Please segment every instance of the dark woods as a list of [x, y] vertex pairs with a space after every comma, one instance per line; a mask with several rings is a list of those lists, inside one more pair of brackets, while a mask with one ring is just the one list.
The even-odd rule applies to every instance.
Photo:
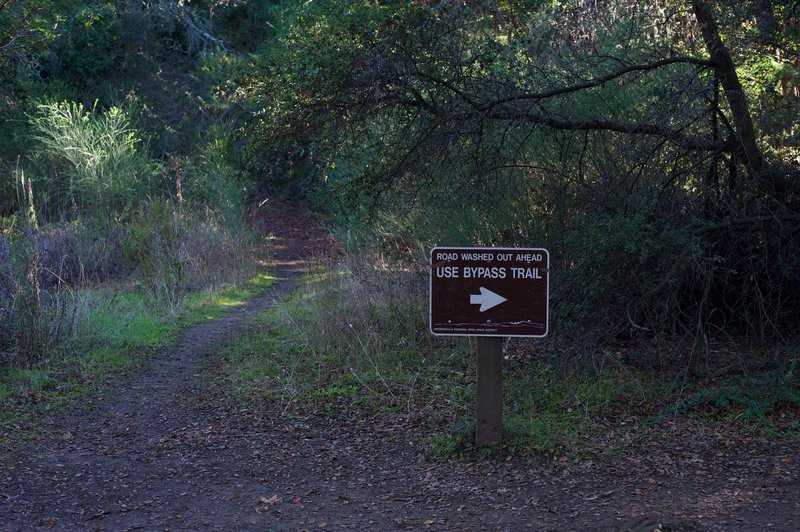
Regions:
[[102, 279], [137, 271], [156, 296], [171, 300], [191, 283], [187, 273], [210, 248], [187, 248], [187, 235], [208, 234], [219, 242], [241, 232], [244, 208], [275, 192], [304, 197], [351, 243], [371, 243], [392, 258], [416, 264], [431, 245], [515, 245], [548, 247], [553, 255], [554, 321], [556, 334], [594, 341], [656, 337], [781, 339], [799, 329], [800, 314], [800, 217], [798, 112], [800, 108], [800, 10], [794, 1], [756, 0], [735, 4], [715, 0], [434, 2], [236, 2], [166, 0], [146, 3], [0, 2], [0, 166], [0, 208], [9, 241], [28, 222], [19, 182], [28, 175], [47, 250], [70, 248], [73, 278]]
[[655, 335], [782, 337], [797, 330], [800, 304], [800, 192], [797, 133], [800, 12], [791, 2], [666, 1], [417, 3], [368, 7], [358, 2], [317, 4], [297, 9], [276, 50], [258, 63], [260, 69], [251, 79], [250, 99], [265, 107], [258, 121], [261, 145], [314, 153], [310, 178], [319, 201], [351, 225], [383, 223], [384, 247], [408, 252], [431, 244], [544, 245], [554, 253], [555, 321], [563, 332], [617, 339]]

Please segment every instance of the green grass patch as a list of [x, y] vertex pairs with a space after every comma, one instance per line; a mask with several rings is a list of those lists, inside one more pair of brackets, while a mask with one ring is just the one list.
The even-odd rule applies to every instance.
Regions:
[[140, 291], [95, 289], [81, 293], [83, 313], [79, 335], [76, 340], [79, 351], [91, 346], [100, 346], [115, 349], [140, 346], [160, 346], [169, 342], [177, 330], [177, 324], [166, 308], [152, 307], [147, 296]]
[[448, 457], [455, 455], [472, 459], [492, 454], [524, 456], [536, 460], [565, 457], [569, 459], [610, 452], [608, 448], [598, 450], [597, 439], [605, 439], [610, 432], [620, 432], [619, 420], [629, 419], [629, 425], [623, 425], [622, 432], [628, 432], [644, 410], [663, 401], [665, 386], [655, 379], [649, 380], [646, 376], [634, 374], [623, 368], [610, 369], [598, 374], [575, 368], [568, 370], [554, 366], [542, 359], [522, 364], [512, 363], [504, 372], [503, 441], [492, 448], [478, 450], [474, 444], [474, 392], [459, 399], [466, 413], [450, 423], [449, 428], [428, 436], [428, 447], [433, 456]]
[[[421, 437], [434, 455], [474, 454], [475, 349], [467, 339], [432, 339], [427, 331], [424, 307], [408, 296], [393, 291], [398, 283], [371, 277], [366, 281], [340, 271], [312, 277], [290, 297], [254, 318], [235, 342], [220, 352], [215, 386], [242, 402], [270, 403], [283, 410], [324, 413], [348, 412], [348, 416], [366, 417], [397, 414], [418, 419]], [[595, 375], [557, 370], [552, 364], [534, 364], [505, 368], [505, 435], [502, 451], [533, 456], [585, 452], [593, 435], [603, 430], [606, 417], [663, 393], [663, 386], [643, 385], [640, 378], [622, 370]]]
[[186, 299], [180, 318], [182, 324], [192, 324], [216, 319], [224, 315], [232, 309], [245, 304], [256, 295], [263, 292], [273, 286], [276, 278], [266, 273], [260, 273], [241, 285], [227, 287], [220, 290], [190, 294]]
[[128, 353], [124, 351], [110, 347], [100, 347], [87, 351], [80, 359], [82, 374], [100, 376], [104, 373], [114, 373], [123, 371], [136, 366], [136, 359]]
[[[601, 372], [586, 363], [581, 353], [545, 352], [540, 342], [515, 345], [504, 371], [504, 442], [491, 450], [474, 448], [475, 361], [474, 346], [469, 340], [432, 338], [427, 331], [424, 277], [419, 285], [410, 275], [358, 266], [345, 271], [337, 270], [311, 277], [290, 297], [255, 317], [232, 345], [219, 352], [214, 376], [208, 382], [237, 401], [296, 412], [328, 413], [358, 419], [397, 414], [414, 423], [416, 437], [434, 456], [475, 458], [493, 453], [520, 455], [540, 460], [620, 455], [633, 442], [658, 437], [658, 422], [668, 419], [694, 426], [705, 423], [708, 407], [718, 408], [715, 423], [732, 424], [756, 419], [763, 434], [781, 426], [776, 435], [792, 435], [800, 426], [796, 371], [791, 363], [733, 386], [710, 386], [699, 378], [691, 381], [684, 372], [664, 373], [611, 358]], [[536, 356], [530, 354], [533, 345], [538, 346]]]
[[17, 441], [28, 439], [36, 434], [35, 421], [38, 415], [51, 412], [81, 397], [85, 391], [84, 385], [70, 372], [61, 367], [52, 367], [40, 368], [13, 368], [0, 372], [0, 431], [0, 443], [6, 444], [8, 440]]
[[[463, 357], [464, 346], [459, 343], [437, 353], [416, 344], [418, 338], [409, 333], [395, 343], [397, 332], [416, 328], [421, 322], [419, 318], [394, 312], [384, 315], [386, 301], [368, 302], [365, 308], [370, 315], [348, 312], [339, 291], [329, 289], [343, 280], [339, 272], [331, 276], [321, 274], [308, 277], [303, 287], [286, 299], [254, 317], [233, 343], [220, 352], [217, 379], [225, 390], [237, 400], [248, 402], [272, 402], [285, 410], [331, 412], [349, 408], [363, 416], [402, 412], [418, 408], [431, 416], [456, 406], [450, 398], [462, 396], [466, 391], [471, 360]], [[366, 322], [395, 329], [394, 334], [383, 339], [365, 330]], [[383, 341], [393, 341], [390, 349]], [[437, 386], [427, 385], [436, 380]]]
[[176, 314], [164, 305], [154, 305], [145, 293], [134, 288], [96, 288], [78, 292], [78, 312], [77, 333], [61, 353], [55, 354], [38, 368], [5, 368], [0, 371], [0, 441], [11, 437], [11, 427], [17, 436], [23, 432], [21, 426], [34, 427], [37, 416], [77, 400], [117, 379], [121, 378], [140, 365], [147, 356], [169, 347], [183, 327], [221, 317], [233, 308], [243, 305], [252, 297], [273, 285], [274, 277], [261, 273], [241, 285], [189, 295]]
[[570, 371], [556, 370], [553, 365], [542, 364], [510, 371], [507, 388], [506, 407], [508, 412], [506, 426], [507, 444], [523, 453], [542, 454], [579, 454], [586, 451], [586, 441], [605, 428], [598, 421], [630, 411], [629, 407], [635, 403], [648, 403], [658, 392], [658, 387], [651, 383], [643, 386], [640, 377], [619, 369], [593, 374], [577, 370]]
[[[697, 384], [689, 389], [687, 396], [677, 399], [663, 411], [654, 416], [648, 421], [653, 424], [661, 423], [665, 420], [688, 415], [700, 416], [728, 424], [741, 421], [755, 424], [765, 431], [774, 432], [781, 419], [785, 420], [788, 412], [792, 420], [800, 415], [800, 376], [796, 357], [783, 362], [776, 362], [772, 357], [764, 357], [763, 366], [754, 371], [748, 370], [742, 375], [737, 374], [726, 378], [721, 382], [710, 384]], [[791, 421], [787, 428], [791, 431], [791, 424], [797, 421]]]

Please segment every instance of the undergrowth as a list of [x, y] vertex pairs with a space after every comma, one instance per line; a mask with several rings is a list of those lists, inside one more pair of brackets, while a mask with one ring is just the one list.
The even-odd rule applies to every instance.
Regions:
[[[384, 263], [379, 258], [350, 258], [345, 265], [333, 265], [310, 278], [292, 296], [255, 317], [236, 341], [218, 354], [215, 386], [240, 401], [283, 412], [322, 414], [352, 420], [392, 415], [394, 421], [414, 426], [414, 438], [428, 448], [433, 456], [472, 458], [495, 452], [525, 456], [535, 460], [612, 455], [639, 438], [657, 438], [663, 422], [710, 425], [722, 429], [745, 423], [764, 434], [791, 435], [800, 422], [795, 363], [754, 372], [747, 379], [738, 374], [725, 381], [691, 374], [679, 368], [669, 374], [626, 362], [623, 356], [612, 356], [599, 368], [585, 362], [592, 358], [559, 346], [555, 341], [511, 340], [507, 345], [504, 367], [504, 436], [503, 443], [490, 450], [474, 448], [475, 347], [469, 339], [432, 338], [427, 330], [426, 274]], [[714, 406], [712, 416], [703, 407]]]

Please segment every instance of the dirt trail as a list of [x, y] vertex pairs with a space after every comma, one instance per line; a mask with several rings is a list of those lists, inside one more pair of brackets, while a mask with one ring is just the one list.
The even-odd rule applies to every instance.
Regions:
[[[207, 489], [210, 484], [225, 493], [235, 477], [223, 447], [198, 448], [190, 440], [206, 429], [208, 423], [195, 389], [195, 379], [207, 354], [220, 346], [245, 323], [249, 315], [263, 311], [278, 298], [286, 294], [306, 269], [305, 263], [291, 247], [276, 254], [273, 272], [279, 280], [271, 290], [220, 319], [191, 327], [181, 334], [177, 347], [163, 356], [152, 358], [136, 378], [110, 392], [114, 395], [99, 403], [95, 409], [72, 412], [68, 418], [54, 423], [54, 434], [33, 446], [18, 466], [10, 471], [0, 471], [0, 528], [25, 529], [31, 527], [80, 529], [85, 527], [115, 529], [161, 526], [170, 520], [152, 516], [155, 508], [170, 518], [181, 515], [191, 506], [211, 515], [222, 513], [225, 505], [217, 501], [220, 494]], [[210, 524], [201, 519], [188, 526]], [[215, 473], [220, 474], [225, 480], [209, 479]]]
[[291, 289], [306, 267], [298, 257], [318, 245], [306, 232], [296, 233], [275, 260], [275, 274], [281, 279], [272, 290], [224, 318], [187, 329], [174, 350], [154, 359], [134, 378], [92, 408], [80, 409], [53, 422], [51, 433], [25, 450], [16, 466], [0, 469], [0, 530], [323, 530], [519, 530], [523, 529], [688, 530], [795, 530], [800, 518], [800, 445], [754, 441], [750, 446], [713, 437], [688, 449], [666, 444], [637, 456], [616, 458], [599, 464], [593, 461], [535, 466], [520, 460], [488, 460], [478, 463], [432, 462], [406, 437], [402, 420], [376, 420], [372, 425], [332, 418], [294, 418], [239, 410], [203, 397], [198, 375], [211, 351], [237, 332], [249, 314], [263, 310]]

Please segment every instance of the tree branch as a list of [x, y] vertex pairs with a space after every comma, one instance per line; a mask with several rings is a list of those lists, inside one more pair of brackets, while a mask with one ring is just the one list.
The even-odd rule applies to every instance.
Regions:
[[[685, 56], [676, 56], [645, 64], [630, 65], [604, 76], [578, 84], [538, 93], [521, 94], [498, 99], [485, 104], [481, 104], [453, 83], [415, 68], [414, 75], [447, 89], [475, 110], [481, 113], [480, 119], [513, 120], [521, 120], [562, 130], [579, 131], [602, 130], [628, 134], [637, 134], [657, 137], [674, 142], [689, 150], [708, 151], [720, 151], [730, 148], [729, 143], [720, 140], [704, 141], [688, 137], [680, 132], [654, 124], [630, 124], [601, 120], [575, 121], [560, 120], [549, 116], [518, 110], [497, 108], [505, 104], [528, 100], [541, 100], [594, 88], [630, 73], [654, 70], [671, 64], [692, 64], [705, 68], [711, 68], [716, 64], [708, 60]], [[448, 115], [422, 98], [418, 92], [413, 91], [413, 99], [397, 98], [397, 103], [421, 108], [434, 115], [454, 119], [456, 115]]]
[[731, 228], [735, 226], [756, 224], [757, 223], [775, 221], [800, 221], [800, 214], [787, 214], [785, 215], [768, 215], [728, 220], [728, 221], [716, 224], [701, 227], [693, 232], [698, 235]]
[[629, 134], [635, 134], [658, 137], [674, 142], [689, 150], [706, 151], [726, 150], [730, 145], [723, 141], [705, 141], [688, 137], [678, 131], [673, 130], [654, 124], [636, 124], [599, 120], [575, 121], [560, 120], [547, 116], [525, 112], [503, 111], [494, 111], [487, 114], [489, 118], [505, 120], [523, 120], [528, 122], [547, 126], [555, 129], [577, 131], [601, 130]]
[[610, 74], [581, 83], [544, 92], [523, 94], [499, 99], [492, 102], [483, 107], [483, 110], [487, 110], [502, 104], [526, 100], [540, 100], [571, 93], [596, 87], [633, 72], [639, 72], [653, 70], [668, 65], [679, 63], [685, 63], [694, 64], [706, 68], [710, 68], [714, 66], [713, 62], [707, 60], [691, 57], [680, 56], [676, 57], [672, 57], [651, 63], [627, 66]]
[[552, 117], [521, 111], [508, 111], [498, 110], [485, 113], [449, 114], [434, 106], [423, 99], [417, 94], [412, 98], [404, 97], [397, 95], [381, 99], [385, 102], [391, 101], [400, 105], [421, 109], [440, 119], [460, 121], [471, 119], [481, 120], [486, 119], [509, 121], [519, 120], [560, 130], [573, 131], [606, 131], [634, 135], [642, 135], [660, 138], [675, 143], [688, 150], [699, 151], [729, 151], [732, 147], [731, 143], [721, 140], [713, 140], [707, 141], [689, 137], [680, 132], [654, 124], [639, 124], [597, 120], [576, 121], [560, 120]]
[[421, 71], [417, 69], [416, 75], [423, 78], [443, 86], [454, 93], [470, 105], [477, 110], [486, 110], [480, 106], [464, 92], [451, 83]]
[[13, 37], [10, 41], [0, 47], [0, 51], [7, 48], [11, 46], [16, 40], [22, 38], [24, 38], [28, 35], [22, 34], [18, 34]]
[[692, 0], [693, 11], [701, 31], [710, 58], [719, 77], [730, 107], [737, 139], [741, 146], [746, 160], [746, 164], [752, 175], [759, 176], [763, 174], [768, 167], [763, 154], [757, 145], [754, 129], [747, 101], [730, 54], [720, 36], [710, 5], [705, 0]]

